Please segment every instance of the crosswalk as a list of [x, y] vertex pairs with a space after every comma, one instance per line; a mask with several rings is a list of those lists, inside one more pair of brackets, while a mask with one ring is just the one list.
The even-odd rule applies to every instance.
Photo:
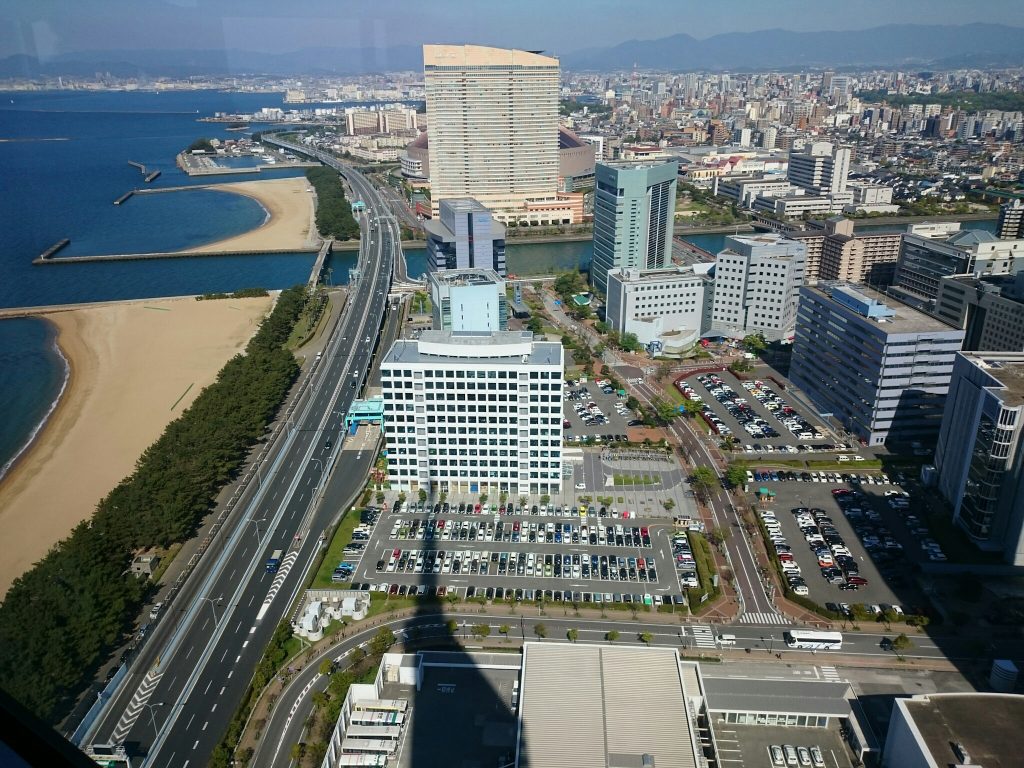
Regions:
[[754, 613], [743, 613], [739, 618], [740, 623], [749, 624], [790, 625], [792, 622], [784, 616], [771, 612], [756, 612]]
[[139, 718], [158, 684], [162, 674], [154, 667], [146, 675], [112, 733], [111, 742], [116, 744], [123, 741]]
[[820, 669], [822, 677], [826, 682], [842, 682], [843, 680], [835, 666], [821, 666]]
[[696, 648], [704, 648], [713, 649], [717, 647], [713, 630], [709, 625], [697, 624], [690, 627], [694, 638]]

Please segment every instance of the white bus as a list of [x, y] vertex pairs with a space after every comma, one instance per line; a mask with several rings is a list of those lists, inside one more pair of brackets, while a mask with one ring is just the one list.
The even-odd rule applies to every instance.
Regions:
[[787, 646], [791, 648], [817, 650], [840, 650], [842, 646], [842, 634], [837, 632], [810, 630], [789, 630], [784, 632], [783, 636]]

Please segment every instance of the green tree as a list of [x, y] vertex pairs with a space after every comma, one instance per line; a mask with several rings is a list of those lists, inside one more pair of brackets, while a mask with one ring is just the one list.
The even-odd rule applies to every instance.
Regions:
[[375, 655], [379, 656], [384, 654], [396, 641], [396, 637], [390, 628], [381, 626], [370, 642], [370, 652]]
[[742, 488], [745, 484], [748, 470], [746, 464], [739, 462], [731, 462], [728, 466], [725, 475], [726, 481], [731, 488]]
[[900, 659], [903, 657], [902, 652], [908, 650], [914, 646], [913, 640], [903, 633], [901, 633], [891, 640], [890, 646]]
[[765, 350], [767, 346], [767, 343], [762, 334], [751, 334], [743, 337], [741, 344], [748, 351], [756, 354]]
[[627, 333], [620, 334], [619, 339], [619, 346], [626, 351], [631, 352], [635, 352], [641, 349], [641, 346], [635, 333]]
[[458, 623], [454, 620], [449, 620], [446, 624], [446, 628], [449, 634], [454, 635], [458, 632]]
[[699, 466], [694, 469], [690, 477], [690, 485], [695, 495], [699, 498], [706, 500], [711, 494], [717, 485], [717, 477], [715, 473], [711, 468], [704, 466]]
[[327, 694], [321, 691], [315, 691], [311, 696], [311, 702], [313, 705], [314, 709], [320, 709], [326, 706], [329, 699], [328, 698]]
[[305, 743], [293, 743], [289, 752], [291, 760], [297, 762], [301, 761], [305, 753]]
[[327, 658], [322, 660], [319, 666], [318, 670], [320, 675], [327, 677], [332, 673], [334, 665], [332, 659]]
[[426, 490], [421, 487], [418, 492], [418, 499], [421, 504], [427, 502], [428, 494]]
[[666, 424], [676, 418], [679, 414], [677, 406], [660, 397], [656, 397], [651, 400], [651, 406], [653, 410], [653, 414], [657, 421], [662, 424]]
[[378, 491], [376, 495], [376, 501], [378, 505], [382, 505], [386, 499], [384, 491]]
[[667, 511], [671, 511], [675, 506], [675, 502], [672, 498], [667, 498], [662, 501], [663, 508]]
[[653, 641], [653, 637], [652, 633], [648, 632], [643, 632], [638, 635], [638, 638], [648, 646], [650, 646]]
[[480, 640], [490, 636], [491, 630], [489, 625], [485, 623], [474, 624], [471, 631], [473, 636]]
[[510, 626], [507, 624], [501, 624], [498, 629], [499, 633], [503, 635], [506, 642], [507, 642], [510, 630]]
[[567, 637], [569, 641], [573, 643], [577, 642], [579, 634], [577, 629], [574, 627], [567, 630]]
[[613, 629], [606, 632], [605, 634], [605, 638], [608, 642], [613, 643], [619, 639], [620, 633], [616, 630]]
[[547, 629], [545, 624], [539, 622], [534, 624], [533, 631], [537, 638], [545, 638], [547, 635]]

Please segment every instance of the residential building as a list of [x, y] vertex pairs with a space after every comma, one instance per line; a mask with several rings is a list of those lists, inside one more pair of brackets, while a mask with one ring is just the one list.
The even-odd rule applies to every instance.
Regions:
[[870, 213], [893, 214], [899, 211], [899, 206], [892, 203], [893, 193], [892, 187], [882, 184], [873, 184], [860, 181], [856, 182], [850, 181], [847, 185], [847, 190], [853, 193], [853, 202], [844, 207], [847, 213]]
[[939, 319], [966, 330], [963, 351], [1024, 351], [1024, 270], [1016, 274], [981, 278], [970, 276], [953, 276], [940, 278], [934, 313]]
[[929, 310], [938, 295], [939, 279], [952, 275], [972, 275], [976, 277], [995, 275], [1014, 274], [1024, 268], [1024, 240], [1001, 240], [985, 230], [965, 230], [955, 232], [944, 240], [910, 233], [904, 235], [892, 293], [907, 302]]
[[725, 249], [717, 255], [714, 273], [715, 280], [711, 313], [711, 329], [721, 334], [737, 337], [760, 333], [769, 341], [782, 340], [792, 335], [795, 324], [799, 290], [804, 281], [806, 249], [803, 243], [775, 233], [767, 234], [730, 236], [725, 239]]
[[608, 272], [608, 285], [606, 305], [606, 321], [618, 334], [633, 333], [641, 344], [662, 352], [678, 353], [690, 349], [710, 327], [713, 281], [706, 272], [698, 274], [693, 267], [672, 267], [644, 271], [637, 268], [613, 269]]
[[593, 188], [595, 175], [595, 146], [585, 141], [567, 129], [558, 128], [559, 152], [559, 190], [566, 192], [573, 192], [580, 189], [588, 189]]
[[823, 229], [812, 229], [789, 232], [787, 236], [804, 244], [807, 250], [805, 270], [805, 281], [812, 284], [820, 280], [829, 280], [868, 284], [875, 287], [890, 285], [893, 281], [900, 251], [902, 233], [870, 231], [861, 233], [854, 232], [854, 222], [841, 216], [828, 218]]
[[842, 213], [853, 200], [853, 192], [845, 192], [833, 195], [822, 195], [798, 193], [776, 196], [758, 196], [755, 200], [752, 209], [759, 212], [763, 212], [780, 219], [822, 215]]
[[508, 306], [505, 281], [492, 269], [446, 269], [437, 271], [428, 271], [427, 278], [431, 299], [434, 330], [466, 332], [494, 332], [508, 330]]
[[384, 400], [384, 432], [391, 488], [408, 492], [449, 493], [509, 493], [511, 497], [560, 493], [562, 480], [562, 390], [564, 374], [563, 348], [559, 342], [535, 341], [531, 332], [502, 332], [487, 334], [433, 330], [423, 332], [418, 340], [397, 340], [381, 361], [381, 387]]
[[1001, 239], [1024, 239], [1024, 201], [1020, 198], [1015, 198], [1001, 205], [997, 228], [997, 236]]
[[793, 184], [778, 175], [715, 176], [712, 185], [713, 194], [734, 200], [738, 205], [748, 208], [752, 207], [757, 197], [763, 197], [768, 198], [786, 196], [792, 192], [794, 188]]
[[405, 150], [399, 154], [402, 174], [407, 178], [417, 180], [429, 179], [429, 154], [427, 133], [423, 132], [416, 139], [406, 146]]
[[558, 134], [559, 60], [531, 52], [470, 45], [425, 45], [423, 49], [426, 104], [430, 122], [429, 160], [433, 217], [439, 216], [439, 204], [444, 199], [473, 197], [489, 208], [500, 221], [520, 225], [548, 225], [574, 222], [578, 206], [558, 196], [559, 155]]
[[610, 269], [619, 268], [655, 269], [668, 265], [671, 259], [678, 162], [661, 163], [597, 163], [595, 173], [596, 186], [594, 201], [594, 249], [591, 270], [591, 284], [602, 293], [607, 292], [607, 274]]
[[427, 237], [428, 271], [474, 268], [491, 269], [502, 277], [506, 277], [505, 242], [505, 227], [493, 218], [490, 211], [475, 199], [444, 199], [439, 206], [439, 217], [422, 222]]
[[834, 148], [832, 144], [827, 142], [813, 142], [800, 152], [794, 151], [790, 152], [787, 176], [788, 180], [815, 195], [835, 195], [846, 192], [851, 156], [849, 148]]
[[954, 520], [981, 549], [1001, 553], [1007, 563], [1024, 566], [1024, 352], [999, 352], [981, 351], [957, 354], [935, 455], [939, 490], [952, 505]]
[[830, 417], [869, 445], [935, 439], [938, 433], [955, 357], [965, 332], [869, 288], [836, 283], [823, 283], [801, 288], [790, 372], [790, 378], [823, 417]]

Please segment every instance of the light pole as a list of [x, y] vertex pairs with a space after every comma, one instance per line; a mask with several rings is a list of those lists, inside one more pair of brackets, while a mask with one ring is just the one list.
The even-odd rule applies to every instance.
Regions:
[[262, 533], [261, 535], [259, 524], [266, 521], [266, 517], [258, 519], [250, 518], [247, 519], [247, 522], [252, 523], [256, 526], [257, 543], [259, 546], [262, 542]]
[[154, 708], [164, 706], [165, 702], [158, 702], [154, 703], [145, 705], [149, 712], [153, 729], [155, 734], [159, 734], [155, 721]]
[[207, 602], [211, 605], [211, 610], [213, 614], [215, 625], [216, 626], [219, 622], [216, 612], [216, 605], [220, 604], [224, 600], [222, 595], [216, 598], [201, 597], [200, 600]]
[[771, 655], [773, 649], [773, 645], [774, 637], [770, 635], [768, 637], [762, 636], [760, 638], [763, 644], [767, 641], [766, 653], [767, 651]]
[[323, 473], [323, 462], [319, 459], [315, 458], [311, 458], [311, 462], [315, 463], [319, 466], [319, 470], [322, 475]]

